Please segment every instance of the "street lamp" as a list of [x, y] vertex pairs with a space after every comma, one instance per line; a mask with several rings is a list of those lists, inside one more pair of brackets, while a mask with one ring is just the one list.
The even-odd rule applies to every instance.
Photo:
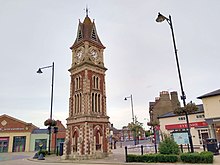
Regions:
[[[126, 99], [130, 98], [131, 102], [132, 116], [133, 124], [135, 124], [134, 114], [133, 107], [133, 103], [132, 94], [129, 96], [124, 98], [124, 100], [128, 100]], [[136, 141], [135, 130], [134, 132], [134, 138], [133, 136], [134, 140], [134, 144], [136, 145]]]
[[[186, 96], [183, 89], [183, 85], [181, 75], [179, 63], [177, 52], [177, 50], [175, 40], [173, 27], [171, 17], [169, 14], [169, 18], [166, 17], [159, 13], [158, 12], [158, 17], [156, 18], [156, 22], [163, 22], [165, 19], [170, 26], [172, 35], [172, 37], [173, 43], [175, 55], [177, 67], [179, 79], [181, 90], [181, 95], [182, 93], [181, 100], [183, 100], [183, 105], [185, 108], [186, 104]], [[191, 152], [194, 152], [193, 144], [192, 140], [192, 136], [191, 135], [189, 122], [188, 115], [187, 111], [185, 109], [185, 115], [187, 124], [188, 136], [189, 141], [191, 150]]]
[[[53, 93], [54, 79], [54, 63], [53, 61], [52, 65], [44, 67], [39, 68], [37, 72], [37, 73], [41, 74], [42, 72], [43, 74], [42, 69], [51, 68], [52, 68], [52, 77], [51, 92], [51, 100], [50, 115], [50, 120], [52, 120], [52, 115], [53, 101]], [[48, 143], [49, 147], [48, 150], [48, 154], [50, 154], [50, 150], [51, 140], [51, 128], [50, 124], [48, 128], [49, 134], [49, 145]]]

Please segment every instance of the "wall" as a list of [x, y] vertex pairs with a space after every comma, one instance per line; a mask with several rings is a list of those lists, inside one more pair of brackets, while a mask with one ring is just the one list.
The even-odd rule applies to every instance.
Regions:
[[47, 149], [49, 144], [48, 142], [49, 140], [49, 135], [47, 134], [31, 134], [30, 149], [30, 151], [34, 151], [35, 149], [35, 140], [38, 139], [47, 139]]
[[210, 97], [202, 98], [202, 100], [204, 108], [206, 119], [211, 118], [216, 118], [220, 117], [220, 96], [214, 96]]
[[[202, 115], [205, 113], [196, 113], [198, 114], [194, 114], [188, 115], [189, 119], [189, 123], [191, 123], [193, 125], [190, 130], [191, 132], [193, 143], [193, 145], [200, 145], [202, 139], [199, 138], [199, 134], [198, 132], [199, 130], [204, 132], [206, 129], [208, 132], [208, 128], [207, 123], [202, 123], [206, 121], [205, 120], [204, 118], [196, 118], [197, 115]], [[178, 120], [178, 118], [183, 117], [184, 119], [185, 115], [181, 116], [176, 116], [172, 117], [162, 118], [159, 119], [160, 123], [160, 128], [161, 132], [160, 133], [170, 134], [173, 130], [174, 129], [168, 130], [167, 131], [166, 126], [170, 125], [174, 125], [181, 124], [182, 126], [184, 129], [184, 125], [182, 125], [186, 123], [186, 120]], [[198, 126], [195, 126], [195, 122], [196, 123], [202, 124]]]
[[9, 137], [9, 141], [8, 152], [12, 152], [13, 146], [13, 137], [18, 136], [24, 136], [26, 137], [25, 152], [28, 152], [30, 148], [30, 134], [31, 136], [30, 132], [19, 132], [3, 133], [1, 132], [0, 138], [1, 137]]

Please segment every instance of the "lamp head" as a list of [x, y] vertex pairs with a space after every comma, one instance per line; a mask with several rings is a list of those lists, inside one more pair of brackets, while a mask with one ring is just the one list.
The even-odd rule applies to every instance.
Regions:
[[43, 73], [41, 69], [39, 68], [37, 72], [38, 73], [40, 74]]
[[168, 18], [167, 18], [161, 14], [159, 13], [158, 12], [158, 17], [156, 18], [156, 22], [163, 22], [164, 20], [168, 20]]
[[126, 96], [124, 99], [125, 100], [127, 100]]

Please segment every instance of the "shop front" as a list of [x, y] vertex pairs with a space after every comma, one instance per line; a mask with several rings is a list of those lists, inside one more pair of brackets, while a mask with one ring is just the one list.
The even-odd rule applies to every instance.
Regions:
[[30, 145], [30, 139], [32, 130], [37, 128], [37, 127], [30, 123], [27, 123], [12, 117], [7, 115], [1, 115], [0, 118], [0, 153], [5, 152], [25, 152], [29, 151]]
[[[189, 123], [190, 127], [190, 131], [192, 136], [193, 144], [196, 145], [202, 145], [207, 138], [209, 137], [208, 125], [205, 121], [201, 121], [199, 122], [193, 122]], [[187, 138], [188, 140], [187, 125], [186, 123], [181, 123], [183, 124], [169, 124], [165, 125], [165, 129], [171, 133], [171, 134], [175, 134], [182, 135], [178, 137], [181, 137], [183, 139], [184, 136], [187, 135]], [[186, 144], [188, 144], [187, 142]]]

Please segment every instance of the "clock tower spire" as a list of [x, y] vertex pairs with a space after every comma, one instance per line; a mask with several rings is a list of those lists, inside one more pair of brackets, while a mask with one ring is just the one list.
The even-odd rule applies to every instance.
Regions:
[[79, 21], [76, 39], [73, 44], [70, 48], [72, 52], [72, 64], [69, 70], [71, 79], [70, 87], [69, 110], [69, 116], [67, 119], [67, 131], [65, 145], [64, 150], [64, 154], [66, 158], [86, 158], [86, 159], [103, 157], [108, 155], [109, 151], [108, 136], [109, 138], [109, 117], [107, 116], [106, 105], [105, 75], [105, 70], [107, 70], [104, 66], [104, 60], [103, 55], [105, 47], [104, 47], [99, 38], [95, 25], [94, 21], [92, 22], [88, 15], [88, 10], [86, 7], [86, 16], [83, 22]]

